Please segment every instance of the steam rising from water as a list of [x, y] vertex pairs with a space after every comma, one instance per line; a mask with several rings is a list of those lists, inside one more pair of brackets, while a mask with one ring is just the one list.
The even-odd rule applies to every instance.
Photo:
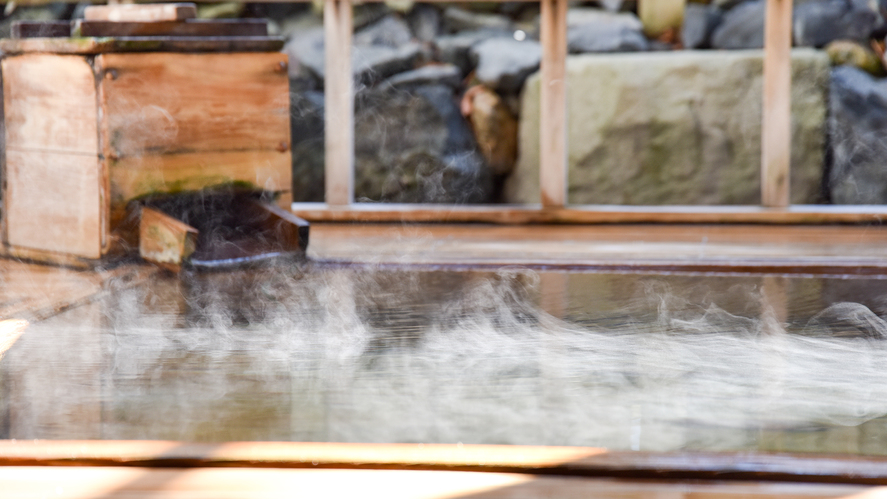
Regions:
[[[272, 439], [389, 442], [448, 442], [608, 446], [615, 449], [767, 449], [872, 452], [885, 451], [880, 419], [856, 426], [887, 414], [886, 322], [863, 304], [838, 302], [800, 316], [790, 305], [787, 318], [763, 299], [759, 279], [708, 278], [706, 292], [671, 286], [665, 277], [570, 276], [565, 319], [541, 311], [539, 294], [548, 292], [537, 274], [521, 270], [495, 273], [374, 271], [311, 267], [198, 276], [186, 281], [163, 279], [149, 289], [133, 289], [71, 314], [34, 324], [3, 361], [0, 415], [11, 438], [167, 438], [186, 440]], [[619, 299], [600, 296], [601, 286], [628, 279], [632, 290]], [[837, 444], [825, 441], [843, 426], [851, 429]]]

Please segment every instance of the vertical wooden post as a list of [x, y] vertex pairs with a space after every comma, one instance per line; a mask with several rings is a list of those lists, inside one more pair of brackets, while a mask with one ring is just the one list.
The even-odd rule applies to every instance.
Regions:
[[791, 88], [792, 0], [767, 0], [766, 11], [763, 86], [761, 199], [765, 207], [787, 207], [789, 203], [789, 184], [791, 137], [790, 93]]
[[354, 190], [354, 138], [353, 83], [351, 59], [352, 31], [352, 8], [350, 0], [324, 0], [325, 59], [325, 199], [328, 206], [347, 206], [352, 203]]
[[543, 208], [560, 207], [566, 205], [568, 172], [567, 168], [566, 77], [567, 29], [566, 23], [567, 9], [568, 4], [567, 0], [541, 0], [541, 34], [542, 56], [541, 69], [540, 142], [540, 173], [541, 201]]

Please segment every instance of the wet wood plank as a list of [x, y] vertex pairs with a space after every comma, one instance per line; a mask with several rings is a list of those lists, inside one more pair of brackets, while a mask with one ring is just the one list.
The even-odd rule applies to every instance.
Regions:
[[298, 470], [230, 468], [225, 470], [213, 469], [75, 468], [0, 468], [0, 480], [4, 485], [4, 497], [11, 499], [41, 497], [73, 498], [88, 497], [113, 497], [127, 499], [167, 498], [174, 499], [197, 498], [357, 497], [394, 499], [417, 498], [429, 499], [454, 497], [483, 499], [510, 498], [579, 498], [626, 499], [655, 497], [681, 499], [761, 498], [798, 498], [874, 497], [885, 492], [884, 488], [836, 485], [699, 482], [690, 483], [632, 482], [601, 479], [544, 477], [499, 473], [477, 473], [430, 471]]
[[284, 39], [276, 36], [238, 36], [192, 37], [183, 36], [153, 37], [119, 37], [49, 38], [0, 39], [0, 50], [7, 54], [43, 53], [92, 55], [96, 54], [124, 52], [128, 53], [139, 52], [277, 52], [283, 47]]
[[563, 208], [543, 208], [539, 205], [458, 205], [358, 203], [347, 206], [329, 206], [323, 203], [294, 203], [292, 207], [293, 212], [311, 222], [371, 222], [375, 223], [432, 222], [456, 223], [477, 222], [504, 224], [625, 224], [647, 223], [720, 224], [878, 224], [887, 219], [887, 206], [876, 205], [795, 205], [777, 210], [754, 206], [638, 206], [588, 205]]
[[[216, 20], [191, 19], [183, 21], [146, 22], [124, 22], [79, 20], [75, 22], [73, 29], [74, 36], [89, 37], [134, 37], [157, 36], [184, 36], [191, 37], [200, 36], [204, 37], [219, 36], [250, 36], [259, 37], [268, 35], [267, 21], [259, 19], [224, 19]], [[71, 31], [70, 26], [68, 31], [70, 36]]]
[[128, 265], [101, 272], [86, 272], [52, 266], [28, 263], [7, 259], [0, 259], [0, 320], [8, 319], [41, 320], [73, 307], [87, 303], [97, 298], [109, 287], [136, 285], [143, 282], [156, 272], [152, 267], [140, 265]]
[[882, 251], [887, 243], [887, 228], [846, 226], [668, 225], [522, 226], [435, 224], [421, 225], [364, 225], [315, 223], [312, 227], [312, 241], [308, 254], [313, 259], [325, 261], [426, 265], [464, 265], [487, 266], [518, 265], [536, 268], [671, 271], [677, 270], [704, 271], [845, 274], [884, 274], [887, 270], [887, 259]]
[[207, 468], [250, 468], [468, 471], [637, 479], [680, 480], [726, 480], [748, 482], [828, 483], [866, 485], [887, 485], [887, 458], [877, 457], [801, 454], [612, 452], [600, 448], [578, 447], [485, 445], [306, 443], [280, 442], [237, 442], [197, 444], [167, 441], [20, 441], [2, 440], [0, 444], [0, 469], [11, 466], [74, 466], [78, 467], [101, 466]]
[[54, 37], [70, 37], [72, 29], [70, 21], [13, 21], [11, 28], [11, 38], [31, 38]]
[[121, 22], [149, 22], [178, 21], [196, 18], [196, 5], [192, 3], [171, 3], [159, 4], [131, 4], [97, 5], [89, 6], [84, 9], [84, 19], [91, 20]]

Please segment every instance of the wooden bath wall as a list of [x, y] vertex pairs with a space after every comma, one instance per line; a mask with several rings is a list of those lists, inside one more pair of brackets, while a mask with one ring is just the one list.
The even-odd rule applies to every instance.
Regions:
[[286, 55], [276, 52], [184, 53], [162, 52], [128, 53], [95, 53], [107, 49], [119, 51], [123, 44], [108, 43], [107, 39], [38, 39], [4, 40], [7, 54], [16, 47], [20, 53], [3, 58], [2, 66], [6, 136], [2, 231], [3, 251], [14, 256], [74, 265], [89, 263], [122, 249], [121, 226], [129, 201], [148, 194], [200, 189], [231, 182], [280, 193], [279, 205], [289, 208], [291, 183], [289, 92]]

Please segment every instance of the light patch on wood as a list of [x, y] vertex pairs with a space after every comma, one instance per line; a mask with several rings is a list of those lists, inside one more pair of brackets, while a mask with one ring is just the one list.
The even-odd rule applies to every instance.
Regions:
[[96, 91], [93, 70], [84, 57], [40, 54], [31, 54], [3, 59], [2, 63], [5, 121], [7, 129], [7, 148], [21, 150], [27, 149], [71, 152], [96, 155], [98, 150]]
[[103, 228], [101, 215], [100, 170], [96, 156], [38, 151], [21, 151], [10, 149], [7, 151], [5, 200], [8, 243], [20, 247], [70, 254], [94, 259], [101, 258]]
[[148, 53], [144, 54], [104, 54], [96, 58], [97, 73], [103, 76], [100, 101], [107, 129], [102, 146], [104, 154], [109, 158], [156, 154], [205, 151], [267, 150], [289, 155], [289, 89], [285, 55], [280, 53], [198, 54]]
[[12, 319], [8, 320], [0, 320], [0, 358], [2, 358], [3, 354], [10, 349], [23, 333], [29, 324], [28, 321], [20, 319]]
[[162, 212], [146, 207], [142, 207], [141, 212], [139, 247], [140, 256], [146, 260], [174, 271], [178, 270], [184, 262], [196, 249], [198, 230]]

